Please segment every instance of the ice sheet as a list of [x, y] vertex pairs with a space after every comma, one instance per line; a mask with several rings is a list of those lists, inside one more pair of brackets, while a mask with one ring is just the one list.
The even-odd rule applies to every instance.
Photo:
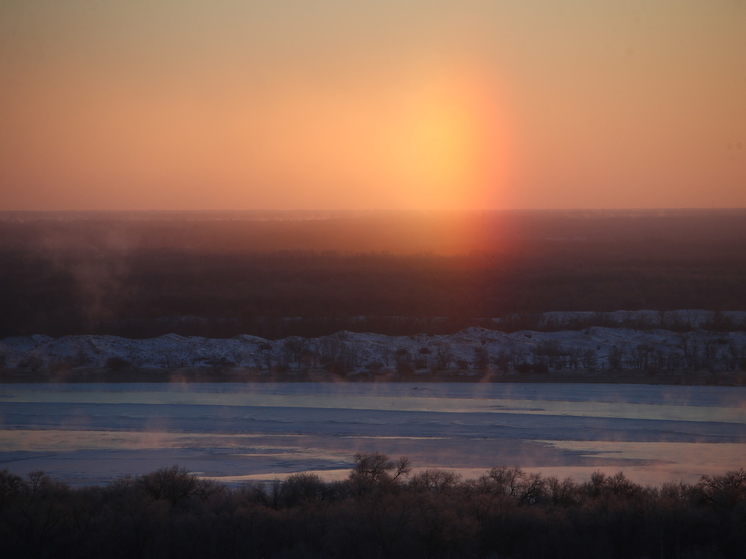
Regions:
[[719, 473], [746, 465], [746, 392], [743, 388], [627, 385], [491, 384], [446, 383], [421, 385], [409, 383], [147, 384], [0, 385], [0, 466], [22, 475], [38, 468], [71, 483], [99, 483], [127, 474], [140, 474], [177, 463], [199, 474], [232, 482], [280, 477], [299, 471], [318, 471], [327, 478], [347, 475], [355, 452], [380, 451], [395, 456], [408, 455], [416, 467], [444, 467], [472, 476], [495, 466], [519, 466], [548, 475], [586, 476], [596, 469], [612, 473], [621, 470], [634, 480], [652, 483], [671, 478], [695, 480], [702, 474]]

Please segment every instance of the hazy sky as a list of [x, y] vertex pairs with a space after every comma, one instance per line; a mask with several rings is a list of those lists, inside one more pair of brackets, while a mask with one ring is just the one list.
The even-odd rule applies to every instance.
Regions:
[[111, 0], [1, 0], [0, 5], [0, 209], [421, 209], [746, 207], [746, 0]]

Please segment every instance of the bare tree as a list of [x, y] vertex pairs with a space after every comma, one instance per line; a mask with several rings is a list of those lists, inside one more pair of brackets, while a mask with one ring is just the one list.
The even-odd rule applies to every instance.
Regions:
[[443, 344], [438, 344], [436, 347], [435, 364], [437, 369], [442, 370], [448, 369], [453, 361], [454, 357], [447, 345]]
[[169, 468], [162, 468], [151, 473], [143, 475], [138, 478], [138, 482], [151, 497], [156, 500], [165, 500], [174, 505], [192, 495], [197, 491], [199, 486], [197, 477], [191, 474], [185, 469], [175, 465]]
[[355, 465], [350, 475], [349, 480], [355, 493], [359, 494], [368, 492], [375, 487], [389, 488], [396, 484], [397, 480], [408, 475], [411, 470], [409, 459], [401, 456], [397, 461], [392, 460], [385, 454], [378, 452], [372, 453], [355, 453]]

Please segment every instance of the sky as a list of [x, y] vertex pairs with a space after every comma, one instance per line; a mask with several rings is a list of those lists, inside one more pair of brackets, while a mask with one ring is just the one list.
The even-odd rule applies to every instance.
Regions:
[[313, 0], [3, 0], [0, 4], [0, 210], [141, 210], [260, 209], [441, 210], [746, 207], [746, 0]]

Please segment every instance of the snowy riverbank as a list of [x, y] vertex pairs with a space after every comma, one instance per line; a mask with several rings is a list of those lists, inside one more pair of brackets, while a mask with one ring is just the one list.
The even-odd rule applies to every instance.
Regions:
[[84, 367], [190, 368], [232, 366], [267, 371], [329, 370], [341, 374], [390, 371], [402, 373], [431, 370], [493, 370], [499, 372], [544, 372], [549, 370], [680, 371], [739, 371], [746, 368], [746, 331], [722, 332], [703, 330], [680, 332], [661, 329], [638, 330], [625, 328], [591, 327], [583, 330], [546, 332], [522, 331], [508, 333], [481, 328], [471, 328], [449, 335], [388, 336], [368, 333], [339, 332], [333, 335], [316, 338], [293, 337], [279, 340], [269, 340], [253, 336], [243, 335], [228, 339], [215, 339], [169, 335], [148, 339], [130, 339], [113, 336], [78, 335], [53, 338], [39, 335], [0, 339], [0, 364], [9, 369], [66, 369]]

